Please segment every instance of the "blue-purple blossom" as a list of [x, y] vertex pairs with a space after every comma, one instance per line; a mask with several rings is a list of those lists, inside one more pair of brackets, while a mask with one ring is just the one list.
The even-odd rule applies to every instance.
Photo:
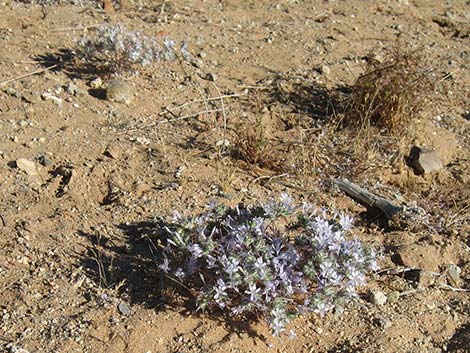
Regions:
[[251, 302], [255, 302], [258, 301], [259, 296], [259, 292], [262, 290], [259, 288], [257, 288], [256, 284], [252, 283], [249, 284], [249, 289], [244, 292], [249, 295], [249, 299]]
[[132, 65], [139, 64], [143, 66], [147, 66], [161, 60], [168, 61], [172, 61], [176, 59], [179, 51], [184, 59], [190, 58], [186, 42], [182, 43], [180, 50], [176, 49], [176, 42], [167, 36], [164, 36], [162, 40], [157, 40], [138, 31], [130, 31], [121, 25], [103, 25], [97, 28], [96, 36], [83, 38], [78, 41], [78, 46], [77, 51], [78, 55], [90, 62], [94, 62], [98, 65], [108, 65], [110, 70], [116, 72], [127, 71]]
[[[366, 275], [368, 271], [377, 269], [376, 253], [358, 240], [349, 236], [353, 218], [334, 212], [330, 218], [326, 210], [320, 213], [313, 210], [313, 206], [305, 203], [299, 208], [288, 194], [282, 194], [278, 201], [271, 200], [260, 208], [252, 208], [241, 206], [230, 209], [211, 204], [202, 215], [190, 218], [175, 217], [174, 223], [163, 228], [167, 236], [159, 267], [166, 272], [173, 271], [175, 276], [186, 286], [192, 287], [198, 294], [198, 308], [203, 310], [213, 308], [223, 309], [234, 315], [242, 315], [249, 312], [265, 315], [274, 334], [279, 336], [284, 330], [291, 317], [312, 311], [324, 316], [334, 307], [339, 313], [343, 306], [358, 298], [357, 289], [366, 284]], [[283, 216], [282, 225], [287, 218], [291, 224], [287, 227], [278, 228], [276, 220]]]

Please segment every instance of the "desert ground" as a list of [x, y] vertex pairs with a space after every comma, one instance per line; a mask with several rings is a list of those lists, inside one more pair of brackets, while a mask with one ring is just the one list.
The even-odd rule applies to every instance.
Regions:
[[[404, 353], [470, 352], [470, 2], [465, 0], [329, 0], [235, 1], [231, 0], [149, 1], [114, 3], [58, 1], [43, 2], [0, 1], [0, 350], [7, 352], [130, 352], [134, 353], [281, 352], [331, 353], [335, 352]], [[325, 208], [337, 209], [354, 217], [354, 233], [364, 242], [381, 251], [380, 270], [370, 274], [359, 301], [340, 314], [332, 312], [323, 317], [313, 313], [299, 317], [289, 325], [296, 337], [273, 337], [264, 319], [238, 325], [216, 312], [201, 313], [177, 286], [163, 289], [152, 237], [155, 219], [171, 218], [175, 210], [185, 215], [198, 215], [212, 199], [227, 205], [255, 205], [283, 192]], [[396, 45], [418, 50], [428, 59], [438, 91], [431, 93], [400, 135], [372, 126], [365, 134], [341, 123], [341, 101], [347, 100], [371, 59], [381, 62]], [[185, 40], [190, 56], [187, 60], [163, 61], [118, 78], [127, 84], [127, 99], [109, 99], [105, 89], [114, 75], [75, 58], [78, 39], [95, 34], [98, 26], [115, 24], [157, 38], [166, 34], [179, 43]], [[416, 217], [403, 222], [370, 215], [364, 207], [340, 191], [333, 180], [346, 179], [401, 206], [420, 211]], [[435, 150], [443, 165], [436, 171], [418, 176], [407, 160], [412, 145]]]

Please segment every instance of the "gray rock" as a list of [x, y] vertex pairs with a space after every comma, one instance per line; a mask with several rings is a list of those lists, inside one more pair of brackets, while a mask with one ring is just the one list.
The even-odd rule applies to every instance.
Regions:
[[16, 160], [16, 164], [17, 168], [21, 170], [26, 172], [29, 175], [37, 175], [38, 173], [37, 167], [35, 162], [29, 160], [24, 158], [19, 158], [21, 159]]
[[457, 266], [453, 264], [452, 264], [448, 266], [446, 273], [450, 283], [454, 286], [459, 286], [461, 269]]
[[441, 170], [443, 167], [442, 161], [440, 159], [436, 151], [415, 146], [412, 146], [410, 153], [410, 163], [413, 168], [418, 175], [425, 174]]
[[392, 326], [392, 322], [388, 319], [383, 317], [379, 317], [374, 320], [374, 321], [376, 324], [378, 326], [384, 329], [387, 329], [391, 327]]
[[128, 306], [123, 302], [122, 302], [118, 305], [118, 309], [121, 314], [125, 316], [129, 316], [131, 313], [131, 312]]
[[116, 79], [111, 79], [108, 83], [106, 94], [107, 99], [114, 102], [118, 103], [131, 104], [134, 94], [134, 90], [132, 86], [128, 83], [122, 80]]
[[379, 291], [374, 291], [370, 293], [370, 302], [376, 305], [384, 305], [387, 301], [387, 297], [383, 292]]
[[85, 95], [85, 91], [84, 91], [78, 87], [75, 83], [71, 82], [69, 82], [65, 87], [66, 92], [71, 95], [78, 96], [83, 96]]
[[327, 65], [323, 65], [320, 67], [320, 71], [323, 75], [327, 76], [329, 75], [331, 71], [329, 67]]
[[211, 72], [209, 72], [208, 74], [207, 72], [206, 78], [207, 80], [215, 82], [218, 78], [216, 74]]
[[37, 157], [38, 162], [42, 165], [46, 167], [52, 164], [52, 163], [48, 156], [46, 155], [41, 155]]

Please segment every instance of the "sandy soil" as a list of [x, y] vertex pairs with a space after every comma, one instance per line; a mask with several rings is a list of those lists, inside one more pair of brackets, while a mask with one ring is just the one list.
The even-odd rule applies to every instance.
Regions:
[[[121, 11], [105, 12], [97, 8], [65, 5], [45, 6], [3, 0], [0, 4], [0, 82], [19, 78], [2, 86], [0, 102], [0, 348], [12, 352], [383, 352], [470, 352], [470, 242], [469, 238], [470, 78], [469, 1], [400, 0], [366, 1], [235, 1], [231, 0], [167, 1], [162, 15], [159, 1], [139, 5], [128, 2]], [[170, 217], [175, 209], [186, 215], [198, 213], [212, 199], [232, 205], [242, 202], [253, 204], [284, 191], [316, 204], [345, 210], [356, 218], [358, 236], [369, 244], [383, 248], [382, 271], [372, 275], [361, 304], [347, 310], [341, 317], [332, 313], [323, 318], [313, 315], [300, 318], [291, 325], [297, 336], [292, 339], [273, 338], [264, 322], [235, 327], [215, 314], [198, 315], [177, 291], [161, 292], [149, 238], [154, 217]], [[429, 107], [410, 129], [410, 138], [379, 137], [380, 149], [359, 149], [349, 131], [326, 132], [326, 121], [332, 117], [332, 92], [344, 92], [364, 70], [370, 52], [380, 58], [399, 37], [411, 46], [421, 45], [433, 61], [433, 68], [446, 80], [447, 98], [429, 102]], [[22, 78], [17, 77], [50, 66], [60, 53], [75, 47], [74, 40], [94, 30], [82, 28], [105, 23], [120, 23], [151, 35], [166, 31], [176, 40], [188, 40], [192, 63], [165, 63], [127, 79], [135, 94], [130, 105], [110, 102], [92, 90], [89, 82], [98, 76], [64, 65]], [[405, 227], [382, 227], [364, 216], [364, 209], [340, 193], [331, 180], [337, 177], [345, 177], [399, 203], [420, 206], [425, 212], [425, 221]], [[254, 123], [261, 119], [275, 151], [279, 151], [281, 167], [261, 168], [238, 159], [220, 144], [226, 139], [233, 144], [242, 128]], [[401, 158], [414, 142], [437, 150], [446, 167], [433, 176], [416, 176]], [[389, 298], [383, 306], [369, 302], [368, 291], [384, 292]], [[29, 174], [19, 167], [20, 157], [36, 163]], [[60, 88], [73, 81], [83, 93], [74, 95]], [[46, 91], [61, 99], [62, 103], [40, 98]], [[448, 271], [454, 264], [461, 273], [455, 281]], [[180, 120], [174, 118], [217, 109]], [[223, 95], [237, 95], [223, 99], [206, 100]]]

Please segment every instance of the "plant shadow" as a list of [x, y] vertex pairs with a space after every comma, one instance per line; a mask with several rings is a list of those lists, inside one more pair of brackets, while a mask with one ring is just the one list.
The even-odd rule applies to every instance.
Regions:
[[96, 65], [96, 63], [86, 62], [79, 62], [75, 52], [73, 50], [66, 48], [62, 48], [57, 51], [34, 56], [33, 60], [46, 69], [52, 67], [49, 71], [54, 72], [62, 72], [67, 75], [71, 79], [80, 79], [89, 80], [97, 76], [106, 76], [110, 74], [109, 70], [105, 66], [101, 67]]
[[277, 102], [291, 107], [295, 113], [300, 113], [307, 114], [316, 122], [327, 122], [344, 112], [347, 102], [347, 98], [351, 92], [351, 88], [347, 86], [337, 86], [333, 88], [328, 88], [325, 84], [317, 82], [316, 80], [308, 78], [299, 79], [288, 75], [279, 75], [273, 80], [271, 89], [269, 91], [269, 98], [271, 102]]

